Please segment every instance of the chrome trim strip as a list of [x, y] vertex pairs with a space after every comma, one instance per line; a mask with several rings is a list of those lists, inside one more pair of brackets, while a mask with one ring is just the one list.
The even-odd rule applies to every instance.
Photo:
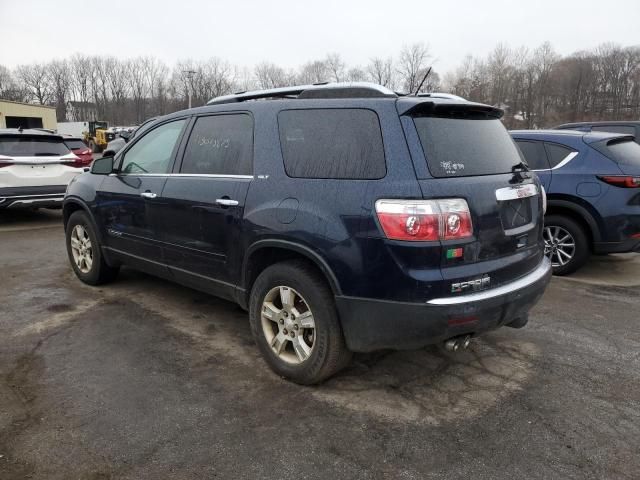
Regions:
[[528, 184], [522, 186], [512, 187], [508, 187], [497, 189], [495, 193], [497, 201], [504, 201], [515, 200], [534, 196], [538, 194], [538, 187], [534, 184]]
[[18, 199], [27, 198], [33, 198], [37, 197], [44, 198], [54, 197], [58, 197], [65, 194], [65, 192], [60, 192], [58, 193], [47, 194], [27, 195], [20, 195], [4, 196], [0, 196], [0, 200], [5, 200], [15, 198], [20, 198]]
[[15, 200], [7, 205], [5, 206], [7, 207], [11, 207], [15, 205], [26, 204], [32, 204], [42, 202], [49, 202], [53, 201], [58, 202], [62, 202], [64, 199], [64, 197], [51, 197], [47, 198], [41, 198], [26, 200]]
[[551, 261], [545, 256], [542, 262], [534, 271], [515, 281], [510, 283], [493, 289], [470, 294], [456, 297], [439, 298], [428, 301], [427, 305], [445, 306], [465, 304], [464, 303], [481, 301], [490, 299], [511, 293], [525, 288], [533, 284], [542, 279], [550, 273], [551, 269]]
[[122, 174], [112, 173], [108, 176], [129, 176], [136, 177], [140, 176], [147, 177], [194, 177], [211, 178], [215, 178], [242, 179], [254, 179], [254, 175], [234, 175], [212, 174], [199, 174], [177, 173], [167, 173], [163, 174], [155, 173], [142, 173], [138, 174], [132, 173]]
[[554, 167], [550, 169], [537, 169], [531, 170], [535, 172], [552, 171], [561, 168], [566, 165], [572, 160], [580, 153], [576, 151], [569, 153], [565, 158]]

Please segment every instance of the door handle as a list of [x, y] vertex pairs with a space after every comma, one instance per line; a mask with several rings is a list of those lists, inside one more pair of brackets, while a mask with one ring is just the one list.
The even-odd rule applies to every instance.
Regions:
[[234, 200], [227, 198], [220, 198], [215, 200], [218, 205], [227, 206], [236, 206], [240, 203], [236, 200]]
[[140, 196], [146, 199], [153, 199], [157, 198], [158, 195], [157, 194], [152, 192], [147, 191], [145, 192], [140, 193]]

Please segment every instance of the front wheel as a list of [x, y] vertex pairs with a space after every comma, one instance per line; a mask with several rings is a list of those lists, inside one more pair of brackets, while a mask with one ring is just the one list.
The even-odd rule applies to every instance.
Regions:
[[85, 212], [80, 210], [75, 212], [70, 216], [66, 228], [66, 243], [68, 255], [71, 265], [77, 277], [85, 283], [92, 285], [97, 285], [105, 283], [114, 279], [117, 274], [119, 269], [108, 265], [105, 260], [102, 254], [96, 233], [92, 223]]
[[588, 237], [582, 227], [575, 221], [571, 218], [559, 215], [549, 215], [545, 220], [544, 231], [543, 235], [545, 244], [545, 253], [552, 263], [553, 274], [560, 276], [569, 274], [574, 272], [583, 266], [588, 259], [590, 250]]
[[334, 302], [333, 294], [320, 274], [303, 261], [289, 261], [273, 265], [264, 270], [257, 278], [252, 289], [249, 309], [252, 332], [264, 358], [272, 370], [283, 377], [300, 384], [314, 384], [320, 382], [334, 374], [348, 364], [351, 354], [346, 347]]

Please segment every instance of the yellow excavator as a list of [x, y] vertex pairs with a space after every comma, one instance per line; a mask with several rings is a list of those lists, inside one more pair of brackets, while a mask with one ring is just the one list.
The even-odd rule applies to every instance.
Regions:
[[93, 153], [99, 153], [103, 151], [107, 145], [107, 143], [115, 138], [115, 133], [108, 131], [108, 123], [103, 121], [92, 121], [88, 122], [89, 130], [82, 133], [85, 144], [91, 149]]

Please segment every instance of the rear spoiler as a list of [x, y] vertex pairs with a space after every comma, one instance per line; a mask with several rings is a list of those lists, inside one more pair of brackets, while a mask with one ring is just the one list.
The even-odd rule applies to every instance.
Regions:
[[445, 116], [457, 116], [461, 114], [467, 115], [476, 113], [485, 115], [499, 119], [505, 114], [502, 109], [479, 103], [453, 101], [449, 102], [445, 101], [438, 101], [426, 100], [420, 102], [404, 104], [401, 106], [400, 100], [398, 103], [398, 110], [400, 115], [422, 115]]

